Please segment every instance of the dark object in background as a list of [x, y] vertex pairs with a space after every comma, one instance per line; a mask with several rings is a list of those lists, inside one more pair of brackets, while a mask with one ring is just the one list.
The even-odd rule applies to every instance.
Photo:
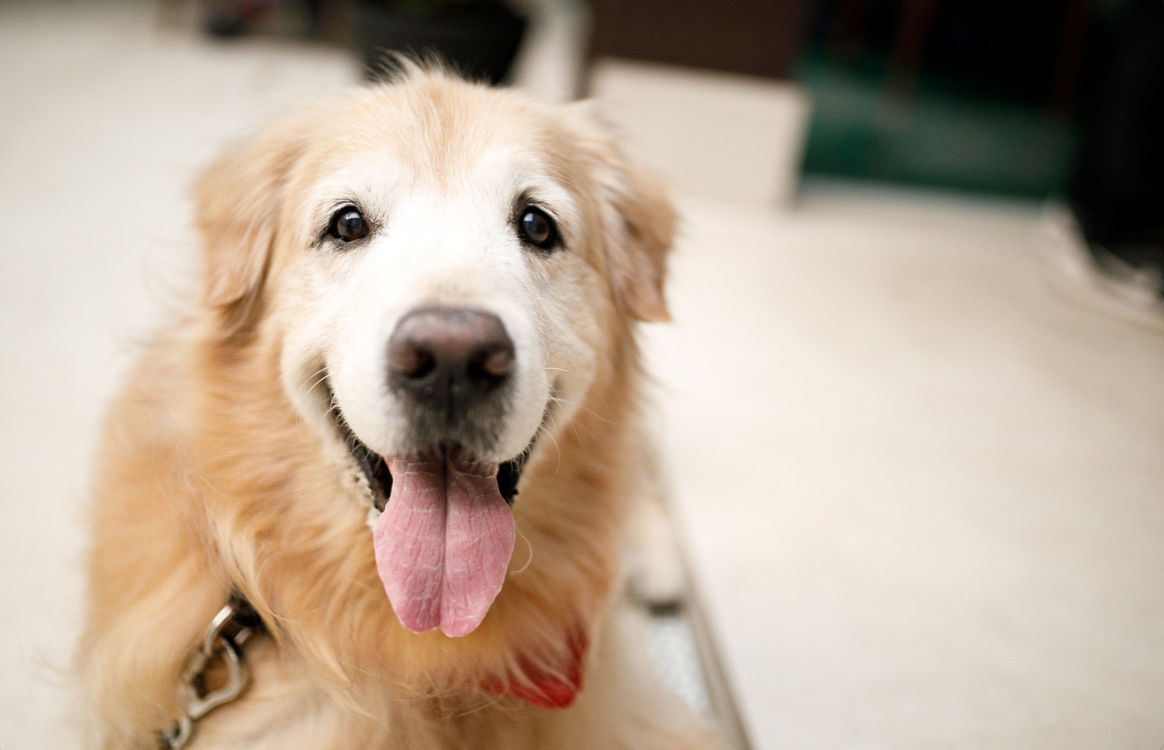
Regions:
[[1083, 30], [1080, 16], [1086, 17], [1086, 6], [1090, 0], [864, 0], [809, 0], [805, 37], [809, 51], [857, 67], [890, 68], [915, 65], [916, 71], [896, 71], [939, 81], [965, 95], [1037, 106], [1054, 105], [1057, 85], [1073, 90], [1072, 69], [1078, 65], [1077, 41]]
[[1082, 40], [1087, 26], [1087, 4], [1094, 0], [808, 0], [805, 47], [798, 77], [814, 94], [814, 112], [804, 165], [807, 173], [1042, 198], [1066, 193], [1075, 151], [1071, 104], [1077, 89]]
[[388, 52], [397, 51], [424, 58], [434, 53], [455, 69], [471, 78], [497, 84], [504, 80], [521, 44], [527, 21], [502, 4], [485, 2], [448, 2], [432, 1], [392, 2], [388, 0], [358, 0], [353, 9], [354, 38], [358, 54], [365, 64], [365, 78], [377, 80], [393, 68]]
[[791, 75], [799, 53], [804, 0], [603, 0], [592, 0], [593, 31], [591, 55], [620, 57], [753, 75], [784, 78]]
[[220, 38], [228, 38], [240, 36], [249, 33], [257, 23], [263, 22], [274, 10], [278, 0], [220, 0], [207, 3], [204, 10], [206, 31], [211, 35]]
[[1070, 192], [1071, 204], [1097, 259], [1104, 261], [1108, 252], [1134, 268], [1156, 268], [1164, 275], [1164, 4], [1157, 0], [1126, 0], [1097, 17], [1080, 99], [1081, 144]]

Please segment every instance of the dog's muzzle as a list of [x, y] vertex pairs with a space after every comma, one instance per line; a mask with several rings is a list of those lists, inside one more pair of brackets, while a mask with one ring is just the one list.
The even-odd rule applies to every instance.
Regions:
[[373, 503], [381, 513], [372, 526], [377, 570], [401, 625], [420, 634], [439, 627], [449, 637], [466, 636], [480, 625], [504, 583], [516, 533], [510, 508], [527, 451], [504, 463], [485, 462], [481, 457], [495, 452], [496, 437], [504, 426], [516, 362], [515, 347], [499, 317], [489, 312], [458, 308], [426, 308], [413, 311], [400, 320], [387, 346], [387, 383], [402, 413], [411, 446], [392, 456], [378, 455], [356, 437], [336, 403], [332, 411], [338, 427], [371, 487]]
[[[414, 310], [401, 318], [387, 344], [387, 383], [401, 408], [408, 445], [402, 455], [454, 448], [472, 456], [490, 455], [505, 424], [516, 361], [515, 346], [497, 314], [467, 308], [429, 307]], [[393, 479], [385, 457], [370, 449], [351, 429], [325, 378], [324, 388], [331, 404], [332, 420], [369, 483], [375, 508], [381, 511], [391, 494]], [[533, 446], [533, 440], [523, 453], [499, 465], [497, 480], [502, 497], [511, 505], [525, 460]]]

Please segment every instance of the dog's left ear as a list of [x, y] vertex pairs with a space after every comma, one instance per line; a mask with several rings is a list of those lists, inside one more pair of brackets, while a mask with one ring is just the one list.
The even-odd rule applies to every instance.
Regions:
[[662, 185], [655, 179], [625, 157], [615, 144], [608, 127], [595, 116], [594, 101], [584, 101], [567, 106], [567, 120], [584, 149], [591, 154], [595, 168], [595, 176], [612, 210], [607, 217], [607, 259], [612, 285], [619, 304], [635, 319], [646, 322], [665, 322], [670, 320], [664, 289], [667, 271], [667, 260], [675, 237], [677, 217]]
[[267, 273], [280, 222], [284, 182], [291, 167], [301, 150], [300, 130], [291, 122], [286, 122], [238, 148], [228, 151], [206, 170], [195, 187], [196, 222], [202, 238], [204, 267], [202, 304], [220, 312], [231, 328], [243, 327], [256, 315], [261, 290]]
[[666, 300], [665, 287], [668, 257], [673, 244], [676, 225], [676, 215], [660, 184], [624, 161], [622, 169], [626, 191], [614, 204], [625, 226], [622, 242], [611, 248], [612, 276], [616, 291], [627, 310], [636, 319], [647, 322], [665, 322], [671, 320]]

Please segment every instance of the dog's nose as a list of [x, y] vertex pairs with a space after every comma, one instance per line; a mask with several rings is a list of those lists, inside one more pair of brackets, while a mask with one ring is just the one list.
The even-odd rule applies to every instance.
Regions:
[[390, 339], [388, 347], [389, 385], [397, 392], [436, 408], [465, 408], [502, 385], [509, 377], [515, 365], [515, 349], [501, 320], [494, 314], [477, 310], [453, 308], [416, 309], [402, 318]]

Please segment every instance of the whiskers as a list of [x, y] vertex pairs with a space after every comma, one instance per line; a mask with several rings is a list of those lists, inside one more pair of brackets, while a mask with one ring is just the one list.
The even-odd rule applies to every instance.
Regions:
[[515, 529], [518, 535], [526, 544], [528, 551], [528, 557], [526, 562], [518, 569], [509, 574], [515, 576], [525, 572], [530, 566], [534, 557], [534, 552], [532, 544], [519, 525], [515, 523]]
[[[299, 397], [299, 406], [301, 409], [305, 406], [313, 391], [319, 386], [328, 380], [328, 371], [325, 364], [315, 371], [310, 377], [313, 381], [309, 387]], [[330, 394], [330, 389], [328, 389], [331, 403], [331, 408], [335, 409], [335, 400], [334, 396]]]
[[[587, 413], [597, 419], [608, 424], [617, 424], [617, 422], [606, 417], [585, 406], [582, 400], [574, 400], [564, 399], [555, 395], [558, 391], [556, 385], [552, 390], [549, 400], [557, 404], [579, 409]], [[604, 406], [608, 406], [602, 396], [600, 392], [596, 390], [595, 386], [592, 382], [587, 389], [587, 395], [592, 393], [602, 402]], [[571, 375], [576, 375], [575, 372], [563, 368], [555, 367], [542, 367], [545, 372], [562, 372]]]
[[[557, 458], [557, 462], [554, 474], [550, 479], [556, 478], [561, 466], [562, 456], [561, 448], [554, 434], [545, 427], [545, 420], [543, 424], [538, 427], [538, 435], [545, 435], [554, 445]], [[545, 419], [553, 423], [553, 417], [547, 409]], [[556, 431], [558, 425], [553, 424]]]

